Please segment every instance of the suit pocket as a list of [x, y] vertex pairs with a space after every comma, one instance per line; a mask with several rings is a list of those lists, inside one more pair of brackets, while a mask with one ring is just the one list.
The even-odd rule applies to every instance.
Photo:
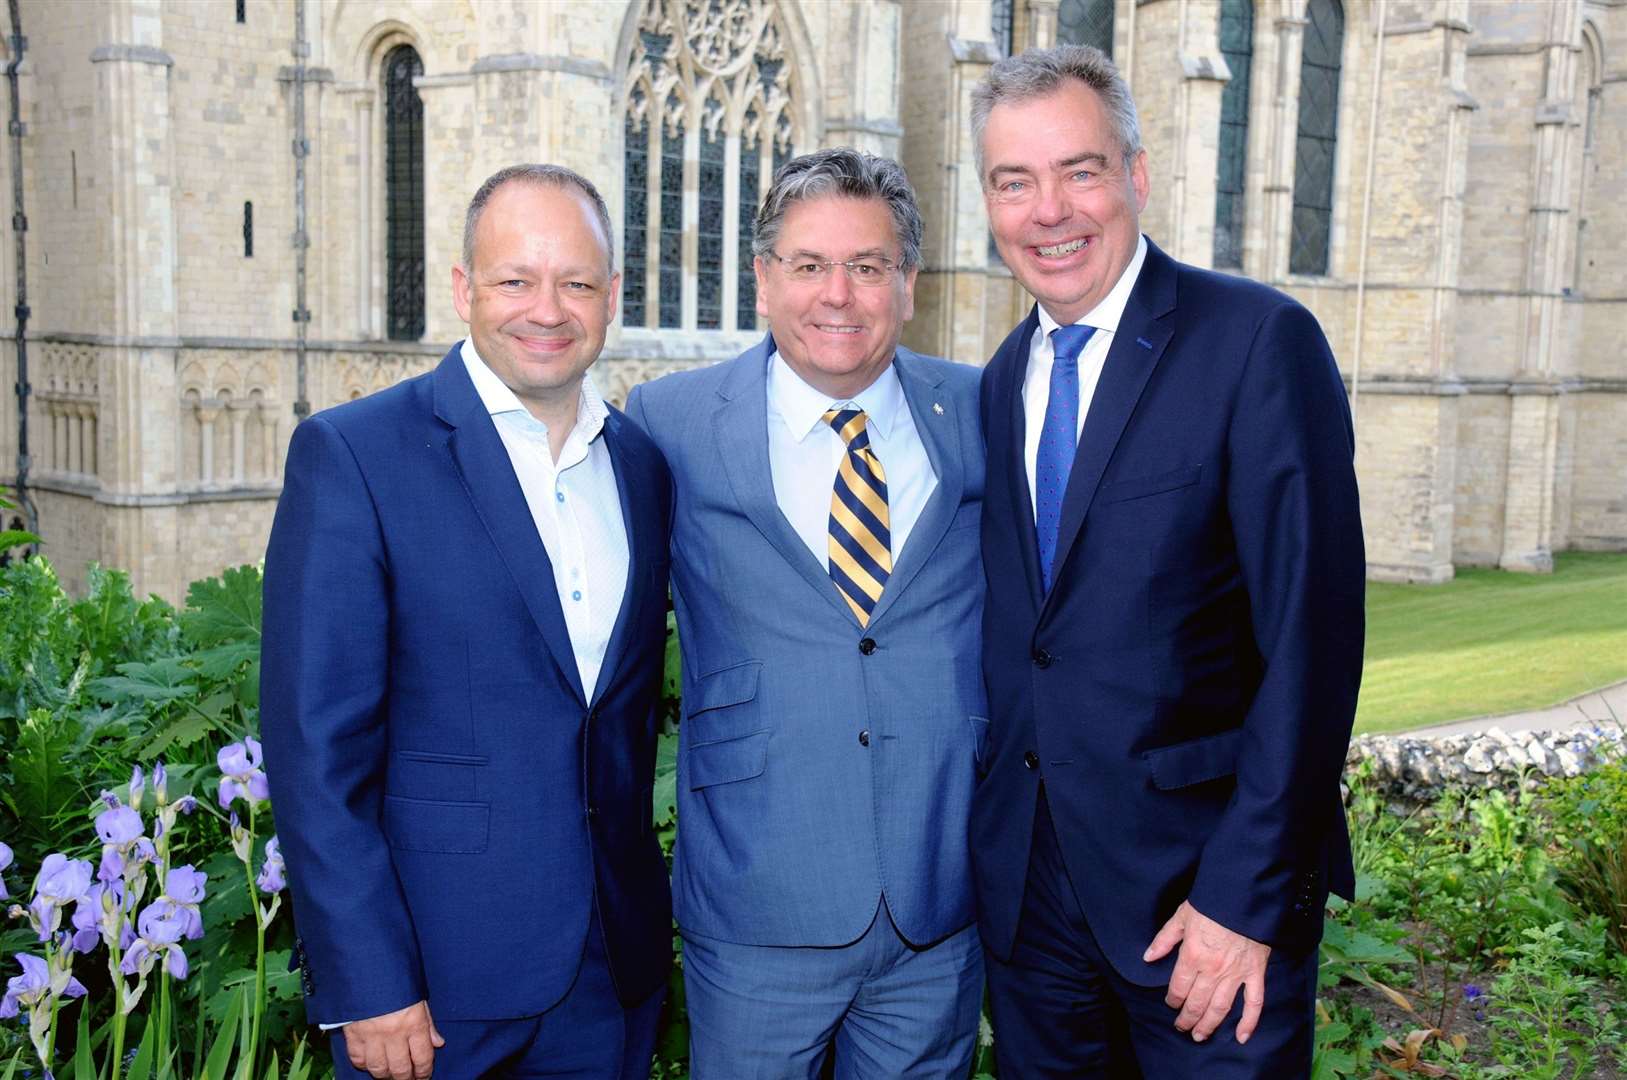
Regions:
[[490, 759], [483, 755], [468, 755], [416, 750], [398, 749], [393, 752], [400, 758], [411, 761], [442, 764], [473, 766], [485, 766]]
[[1103, 505], [1147, 497], [1191, 486], [1197, 483], [1201, 476], [1202, 465], [1192, 465], [1153, 475], [1122, 480], [1100, 487], [1097, 501]]
[[1145, 752], [1142, 756], [1147, 765], [1154, 788], [1161, 790], [1173, 790], [1235, 775], [1242, 738], [1241, 728]]
[[384, 827], [391, 846], [400, 850], [439, 853], [472, 854], [484, 852], [488, 843], [490, 808], [487, 803], [435, 801], [386, 795], [384, 799]]
[[693, 790], [755, 778], [765, 772], [767, 748], [770, 732], [763, 730], [744, 736], [689, 746], [688, 752], [688, 768], [689, 786]]
[[761, 661], [751, 660], [699, 676], [691, 693], [685, 701], [686, 715], [692, 717], [714, 710], [745, 703], [755, 699], [762, 665]]

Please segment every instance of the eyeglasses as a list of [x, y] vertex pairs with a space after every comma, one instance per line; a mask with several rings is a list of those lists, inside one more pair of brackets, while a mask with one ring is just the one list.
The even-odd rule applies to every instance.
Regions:
[[835, 266], [843, 268], [850, 283], [861, 286], [883, 286], [893, 281], [900, 269], [899, 265], [889, 260], [878, 257], [865, 257], [849, 260], [823, 260], [804, 255], [788, 258], [771, 251], [768, 256], [778, 263], [789, 280], [798, 284], [813, 284], [823, 282]]

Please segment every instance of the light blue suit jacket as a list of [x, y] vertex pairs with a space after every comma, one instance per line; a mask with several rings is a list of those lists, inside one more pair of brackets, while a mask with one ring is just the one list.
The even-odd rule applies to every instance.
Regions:
[[854, 942], [866, 932], [883, 897], [899, 933], [914, 944], [929, 944], [969, 925], [975, 916], [969, 881], [967, 821], [988, 715], [979, 662], [983, 584], [978, 529], [985, 474], [977, 414], [978, 370], [898, 349], [894, 366], [939, 483], [902, 550], [868, 627], [861, 628], [825, 571], [779, 510], [769, 466], [766, 375], [773, 344], [770, 337], [731, 362], [666, 377], [633, 390], [627, 412], [658, 444], [673, 473], [672, 589], [682, 647], [684, 704], [678, 774], [679, 824], [674, 874], [675, 914], [684, 932], [745, 944], [827, 946]]

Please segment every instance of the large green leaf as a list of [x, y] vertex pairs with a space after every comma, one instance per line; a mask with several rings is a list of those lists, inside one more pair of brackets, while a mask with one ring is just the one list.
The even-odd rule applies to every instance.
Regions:
[[[204, 1080], [226, 1080], [227, 1066], [236, 1043], [239, 1019], [244, 1007], [248, 991], [240, 991], [233, 994], [225, 1015], [217, 1029], [215, 1040], [204, 1065]], [[204, 1023], [200, 1017], [200, 1027]]]
[[658, 737], [657, 754], [654, 773], [652, 820], [656, 826], [664, 825], [672, 820], [676, 812], [677, 758], [679, 737], [675, 734], [663, 734]]
[[160, 727], [148, 734], [136, 758], [143, 762], [152, 762], [176, 748], [189, 746], [206, 736], [216, 725], [209, 717], [190, 710], [178, 714]]
[[194, 582], [188, 590], [187, 608], [179, 617], [186, 638], [198, 646], [209, 647], [231, 642], [258, 642], [261, 634], [262, 590], [261, 573], [255, 566], [242, 566], [226, 570], [220, 577]]
[[126, 1074], [126, 1080], [148, 1080], [152, 1070], [154, 1055], [154, 1043], [158, 1024], [155, 1018], [149, 1017], [135, 1057]]
[[6, 804], [18, 818], [38, 825], [53, 821], [81, 797], [81, 789], [71, 765], [64, 759], [75, 740], [75, 721], [36, 708], [20, 725], [10, 758], [11, 784], [3, 795]]
[[117, 665], [118, 675], [91, 680], [88, 687], [103, 700], [117, 702], [136, 700], [163, 702], [176, 700], [194, 695], [199, 691], [195, 681], [197, 673], [178, 658], [170, 657], [147, 662], [131, 662]]
[[0, 532], [0, 550], [27, 545], [42, 544], [41, 539], [35, 534], [20, 530], [7, 529]]

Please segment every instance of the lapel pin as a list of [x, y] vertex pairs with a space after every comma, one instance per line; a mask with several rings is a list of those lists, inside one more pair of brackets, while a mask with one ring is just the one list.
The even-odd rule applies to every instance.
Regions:
[[1135, 342], [1145, 349], [1152, 350], [1153, 346], [1151, 342], [1142, 337], [1138, 337]]
[[934, 414], [942, 416], [944, 413], [944, 409], [941, 403], [934, 402], [932, 407]]

